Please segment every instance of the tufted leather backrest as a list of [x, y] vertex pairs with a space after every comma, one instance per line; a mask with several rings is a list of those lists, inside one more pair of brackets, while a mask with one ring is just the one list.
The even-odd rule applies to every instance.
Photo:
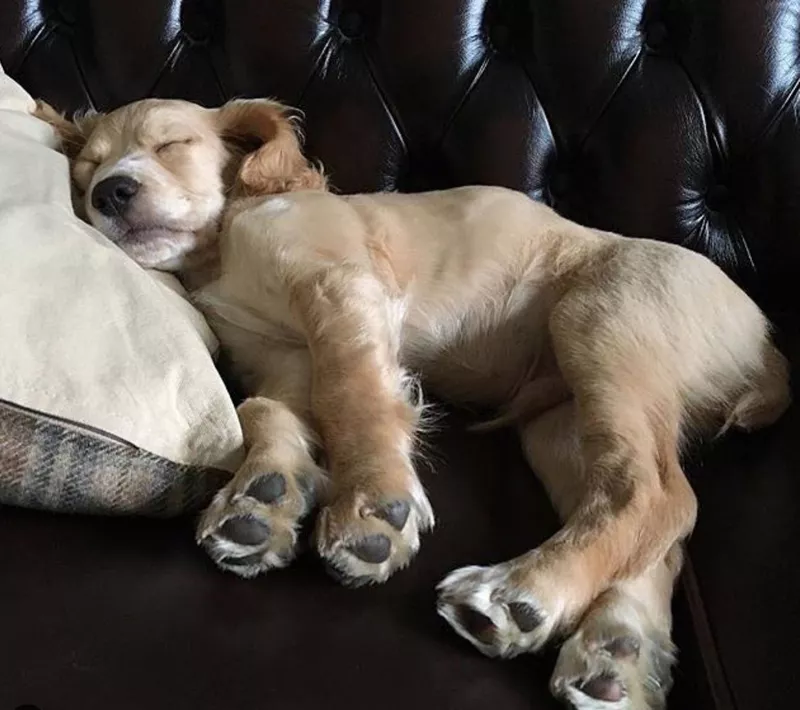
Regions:
[[385, 189], [416, 190], [473, 183], [500, 184], [520, 189], [578, 221], [631, 235], [670, 240], [704, 252], [761, 297], [783, 292], [800, 265], [800, 0], [135, 0], [2, 0], [0, 7], [0, 63], [31, 92], [67, 111], [91, 105], [102, 111], [147, 95], [181, 97], [214, 106], [233, 96], [274, 96], [306, 112], [307, 151], [323, 162], [335, 185], [343, 192]]

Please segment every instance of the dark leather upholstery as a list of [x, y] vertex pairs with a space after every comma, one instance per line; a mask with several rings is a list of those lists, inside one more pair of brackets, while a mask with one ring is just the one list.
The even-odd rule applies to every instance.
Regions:
[[[0, 63], [30, 91], [63, 109], [110, 108], [148, 95], [179, 96], [214, 106], [232, 96], [273, 95], [306, 111], [309, 154], [320, 159], [341, 191], [388, 189], [413, 190], [470, 183], [494, 183], [519, 188], [579, 221], [633, 235], [670, 240], [700, 250], [728, 270], [778, 318], [796, 369], [800, 364], [796, 278], [800, 273], [800, 0], [142, 0], [4, 0], [0, 5]], [[507, 663], [483, 659], [448, 631], [433, 613], [433, 584], [456, 565], [496, 561], [538, 543], [556, 524], [511, 436], [468, 437], [456, 419], [435, 441], [435, 472], [425, 475], [441, 523], [412, 568], [378, 590], [344, 591], [327, 580], [312, 561], [249, 584], [216, 572], [192, 544], [190, 521], [163, 522], [69, 519], [5, 509], [0, 517], [0, 709], [35, 703], [44, 710], [114, 708], [320, 707], [474, 709], [552, 708], [545, 685], [553, 658], [523, 658]], [[800, 573], [795, 550], [800, 533], [800, 458], [794, 445], [800, 420], [795, 407], [778, 426], [755, 436], [734, 436], [688, 461], [701, 501], [700, 523], [690, 545], [690, 567], [676, 605], [678, 638], [683, 651], [671, 708], [789, 708], [800, 694], [794, 638], [800, 629]]]

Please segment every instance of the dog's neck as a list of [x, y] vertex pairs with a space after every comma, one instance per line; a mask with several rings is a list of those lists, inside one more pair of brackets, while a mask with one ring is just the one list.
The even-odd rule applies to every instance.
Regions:
[[[233, 195], [228, 201], [219, 219], [212, 225], [207, 227], [200, 240], [203, 245], [186, 257], [185, 261], [177, 275], [185, 288], [191, 293], [200, 289], [219, 278], [221, 271], [221, 250], [220, 243], [230, 228], [233, 218], [243, 211], [251, 208], [262, 202], [267, 196], [276, 196], [284, 193], [277, 193], [270, 195], [246, 195], [234, 191]], [[328, 191], [327, 183], [323, 180], [321, 187], [313, 189]]]
[[231, 221], [239, 212], [258, 203], [263, 197], [247, 197], [235, 195], [228, 199], [224, 209], [217, 219], [203, 230], [198, 236], [201, 246], [188, 255], [176, 274], [188, 292], [192, 293], [218, 279], [221, 273], [221, 241], [230, 228]]
[[189, 293], [193, 293], [219, 278], [221, 269], [219, 237], [219, 225], [214, 225], [212, 233], [208, 234], [207, 238], [203, 240], [204, 245], [187, 256], [181, 268], [177, 273], [178, 278]]

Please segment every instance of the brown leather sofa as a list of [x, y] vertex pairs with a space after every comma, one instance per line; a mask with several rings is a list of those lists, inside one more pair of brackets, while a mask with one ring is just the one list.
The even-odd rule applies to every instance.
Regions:
[[[339, 190], [416, 189], [491, 182], [517, 188], [582, 222], [623, 233], [678, 242], [709, 255], [745, 286], [777, 321], [784, 349], [800, 368], [800, 58], [800, 0], [47, 0], [3, 0], [0, 4], [0, 63], [31, 92], [66, 110], [92, 106], [102, 110], [145, 96], [179, 96], [214, 106], [233, 96], [274, 96], [305, 109], [309, 154], [322, 160]], [[533, 546], [553, 531], [557, 521], [510, 434], [467, 435], [468, 415], [453, 413], [431, 442], [435, 465], [423, 474], [440, 521], [413, 566], [382, 587], [349, 591], [330, 581], [313, 558], [252, 582], [218, 572], [192, 542], [192, 521], [68, 518], [11, 509], [0, 509], [0, 710], [256, 709], [362, 708], [456, 710], [555, 708], [546, 688], [554, 654], [505, 662], [484, 658], [453, 634], [434, 613], [434, 584], [448, 571], [463, 564], [496, 562]], [[800, 698], [796, 637], [800, 629], [800, 416], [795, 406], [777, 426], [751, 436], [733, 436], [686, 456], [702, 508], [675, 606], [680, 659], [670, 708], [793, 709]]]

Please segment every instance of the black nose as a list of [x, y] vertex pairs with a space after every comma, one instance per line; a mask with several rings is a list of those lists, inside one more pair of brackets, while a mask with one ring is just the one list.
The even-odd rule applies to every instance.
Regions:
[[102, 214], [108, 216], [122, 215], [132, 199], [137, 193], [140, 187], [140, 183], [131, 177], [121, 176], [112, 176], [101, 181], [93, 188], [91, 200], [93, 207]]

